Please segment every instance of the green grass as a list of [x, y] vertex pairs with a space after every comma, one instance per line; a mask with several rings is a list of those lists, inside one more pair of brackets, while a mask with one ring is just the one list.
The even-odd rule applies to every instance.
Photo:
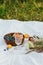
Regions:
[[35, 21], [33, 20], [39, 21], [43, 21], [43, 0], [23, 0], [23, 2], [22, 2], [19, 0], [3, 0], [2, 4], [1, 2], [0, 5], [0, 18], [5, 19], [15, 19], [23, 21]]

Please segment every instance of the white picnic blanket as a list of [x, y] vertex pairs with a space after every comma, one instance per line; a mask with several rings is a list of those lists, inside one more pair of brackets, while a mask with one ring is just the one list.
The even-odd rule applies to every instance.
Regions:
[[43, 37], [43, 23], [42, 22], [34, 21], [26, 22], [22, 22], [15, 20], [1, 20], [0, 18], [0, 65], [43, 65], [43, 53], [32, 52], [28, 54], [24, 54], [25, 51], [24, 48], [20, 47], [20, 48], [17, 49], [19, 50], [15, 49], [14, 48], [14, 47], [7, 51], [4, 51], [4, 50], [6, 47], [6, 45], [4, 41], [3, 37], [6, 33], [13, 32], [18, 32], [27, 33], [31, 35], [32, 36], [33, 35], [37, 35], [41, 37]]

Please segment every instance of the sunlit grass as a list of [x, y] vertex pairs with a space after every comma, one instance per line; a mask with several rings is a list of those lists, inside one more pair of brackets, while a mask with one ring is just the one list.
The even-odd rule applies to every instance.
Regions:
[[[15, 19], [20, 20], [23, 21], [21, 20], [26, 21], [30, 20], [33, 21], [31, 20], [43, 21], [43, 0], [42, 2], [40, 1], [31, 0], [29, 1], [27, 0], [26, 2], [24, 1], [23, 3], [17, 0], [15, 2], [13, 1], [14, 2], [9, 1], [5, 2], [2, 4], [1, 3], [0, 10], [0, 15], [1, 13], [0, 18], [7, 19]], [[3, 6], [3, 4], [4, 4], [4, 5]], [[2, 7], [1, 8], [1, 6], [2, 6]]]

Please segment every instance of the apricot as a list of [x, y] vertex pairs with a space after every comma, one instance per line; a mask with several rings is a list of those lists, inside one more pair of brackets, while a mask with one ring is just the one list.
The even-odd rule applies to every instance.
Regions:
[[28, 38], [29, 36], [30, 35], [26, 34], [25, 33], [24, 38]]
[[7, 48], [12, 48], [12, 46], [13, 45], [9, 44], [8, 43]]

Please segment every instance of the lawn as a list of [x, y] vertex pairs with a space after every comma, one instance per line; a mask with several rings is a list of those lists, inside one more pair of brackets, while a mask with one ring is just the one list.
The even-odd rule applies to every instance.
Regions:
[[43, 21], [43, 0], [0, 0], [0, 18], [3, 19], [15, 19], [23, 21], [36, 21], [34, 20], [39, 21]]

